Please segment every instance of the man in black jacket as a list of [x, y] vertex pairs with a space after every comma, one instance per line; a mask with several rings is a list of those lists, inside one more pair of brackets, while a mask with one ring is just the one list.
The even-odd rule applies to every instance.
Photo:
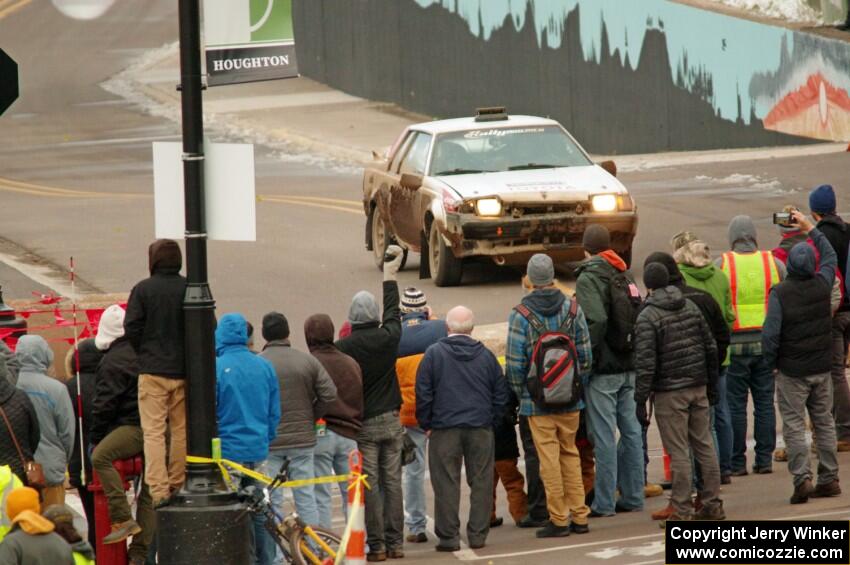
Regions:
[[401, 264], [403, 252], [399, 246], [388, 246], [387, 255], [394, 258], [384, 263], [383, 302], [383, 319], [379, 320], [379, 308], [371, 293], [362, 290], [354, 296], [349, 312], [352, 334], [336, 343], [339, 350], [355, 359], [362, 370], [364, 393], [364, 411], [362, 428], [356, 438], [363, 458], [363, 472], [372, 478], [365, 495], [367, 539], [369, 550], [367, 560], [372, 562], [404, 557], [403, 548], [404, 513], [401, 481], [402, 465], [403, 430], [399, 418], [401, 396], [395, 367], [401, 334], [400, 297], [396, 276]]
[[822, 185], [813, 190], [809, 197], [809, 203], [813, 218], [817, 221], [817, 228], [826, 238], [837, 255], [837, 266], [836, 275], [842, 283], [843, 298], [839, 307], [832, 319], [832, 356], [831, 375], [833, 391], [833, 412], [838, 451], [850, 451], [850, 390], [846, 376], [846, 358], [847, 346], [850, 341], [850, 295], [843, 279], [848, 262], [848, 247], [850, 247], [850, 226], [836, 212], [836, 199], [832, 185]]
[[[792, 504], [806, 503], [809, 497], [837, 496], [842, 492], [839, 485], [835, 425], [830, 413], [832, 407], [831, 398], [830, 355], [832, 344], [830, 326], [831, 311], [830, 298], [835, 276], [837, 255], [822, 232], [814, 227], [800, 212], [794, 212], [792, 217], [804, 233], [809, 234], [820, 255], [820, 267], [816, 270], [816, 255], [807, 243], [800, 243], [793, 247], [788, 258], [788, 277], [771, 291], [762, 337], [764, 357], [770, 368], [776, 370], [777, 394], [788, 458], [788, 468], [792, 475], [795, 488], [790, 500]], [[819, 458], [817, 486], [813, 487], [805, 430], [805, 414], [807, 408], [813, 426]]]
[[701, 520], [723, 520], [725, 516], [719, 495], [720, 483], [719, 468], [710, 432], [709, 395], [706, 388], [715, 388], [719, 367], [717, 348], [708, 325], [697, 307], [683, 296], [679, 289], [670, 285], [667, 269], [660, 263], [651, 263], [644, 269], [644, 284], [651, 293], [636, 323], [635, 361], [637, 374], [635, 398], [638, 420], [648, 425], [646, 406], [650, 393], [654, 393], [655, 414], [662, 442], [671, 459], [673, 485], [671, 498], [675, 511], [669, 520], [689, 520], [694, 516], [691, 495], [692, 474], [691, 451], [703, 470], [703, 487], [699, 494], [704, 505], [695, 517]]
[[104, 544], [124, 543], [129, 536], [134, 536], [129, 552], [130, 562], [135, 565], [144, 563], [148, 546], [154, 533], [155, 519], [148, 486], [143, 484], [137, 507], [137, 520], [134, 520], [125, 493], [121, 477], [113, 465], [114, 461], [135, 457], [143, 452], [144, 444], [138, 408], [138, 382], [139, 376], [137, 356], [129, 340], [118, 331], [123, 327], [124, 311], [119, 305], [113, 305], [106, 309], [100, 321], [96, 343], [101, 348], [105, 347], [105, 353], [98, 367], [96, 381], [89, 441], [95, 446], [92, 456], [92, 466], [97, 473], [107, 500], [112, 531], [103, 540]]
[[[156, 506], [163, 505], [184, 482], [186, 451], [184, 337], [184, 322], [183, 303], [187, 280], [179, 274], [182, 266], [182, 255], [178, 244], [172, 240], [162, 239], [153, 242], [149, 248], [149, 267], [151, 276], [137, 284], [130, 293], [124, 326], [127, 338], [138, 356], [139, 382], [139, 411], [144, 432], [145, 478]], [[166, 458], [166, 435], [170, 432], [169, 454]]]

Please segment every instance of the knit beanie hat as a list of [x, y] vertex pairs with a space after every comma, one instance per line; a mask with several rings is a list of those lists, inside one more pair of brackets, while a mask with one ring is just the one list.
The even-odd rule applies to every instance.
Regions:
[[660, 263], [651, 263], [645, 267], [643, 279], [647, 289], [652, 290], [663, 288], [669, 285], [669, 275], [666, 267]]
[[73, 524], [74, 516], [73, 512], [70, 507], [64, 504], [51, 504], [42, 512], [42, 516], [55, 524], [62, 522]]
[[124, 326], [125, 310], [118, 305], [115, 304], [108, 307], [103, 313], [100, 319], [97, 332], [95, 339], [95, 344], [98, 349], [102, 351], [108, 350], [114, 341], [124, 335]]
[[270, 312], [265, 315], [262, 320], [262, 336], [267, 342], [288, 339], [290, 335], [290, 330], [288, 320], [282, 313], [276, 312]]
[[610, 234], [608, 230], [605, 226], [598, 224], [592, 224], [586, 227], [583, 237], [583, 246], [586, 251], [591, 254], [597, 254], [611, 248], [610, 239]]
[[668, 272], [669, 284], [675, 284], [683, 280], [683, 278], [672, 255], [664, 252], [652, 252], [646, 259], [644, 265], [645, 267], [653, 263], [662, 264]]
[[809, 199], [809, 208], [813, 213], [823, 214], [835, 212], [836, 208], [836, 198], [832, 186], [827, 184], [816, 187], [810, 194]]
[[6, 513], [10, 520], [14, 520], [17, 515], [24, 511], [28, 510], [38, 514], [40, 509], [39, 494], [35, 489], [28, 487], [20, 487], [13, 490], [6, 498]]
[[548, 255], [538, 253], [532, 256], [527, 265], [527, 276], [532, 285], [536, 287], [543, 287], [553, 284], [555, 275], [553, 261]]
[[404, 291], [401, 300], [401, 309], [402, 313], [420, 312], [425, 310], [427, 305], [426, 295], [420, 290], [414, 287], [407, 287]]

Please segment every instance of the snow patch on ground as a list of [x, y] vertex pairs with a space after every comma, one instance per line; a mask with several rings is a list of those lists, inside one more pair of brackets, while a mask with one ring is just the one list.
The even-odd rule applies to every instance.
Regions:
[[715, 2], [750, 12], [755, 12], [762, 15], [792, 22], [823, 23], [821, 15], [803, 0], [711, 0]]

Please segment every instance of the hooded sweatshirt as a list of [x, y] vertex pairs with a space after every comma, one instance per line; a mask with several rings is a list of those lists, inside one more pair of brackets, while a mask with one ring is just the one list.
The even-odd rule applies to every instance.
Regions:
[[[584, 402], [580, 401], [573, 407], [559, 411], [548, 411], [532, 402], [527, 386], [527, 382], [534, 346], [538, 338], [527, 319], [513, 308], [508, 321], [505, 370], [508, 383], [520, 402], [519, 414], [523, 416], [534, 416], [552, 413], [576, 411], [584, 408]], [[556, 288], [535, 289], [522, 299], [522, 303], [541, 321], [548, 331], [554, 331], [560, 328], [569, 315], [571, 300]], [[590, 337], [583, 309], [579, 305], [572, 327], [572, 338], [576, 347], [580, 368], [585, 379], [591, 366], [593, 358]]]
[[8, 376], [7, 377], [14, 386], [17, 382], [17, 377], [19, 370], [19, 365], [15, 354], [4, 341], [0, 338], [0, 355], [5, 361], [8, 372]]
[[24, 510], [13, 519], [14, 525], [12, 529], [0, 545], [0, 564], [5, 565], [75, 565], [71, 546], [61, 537], [53, 531], [54, 527], [53, 523], [31, 510]]
[[[758, 252], [757, 233], [754, 223], [749, 216], [739, 215], [732, 219], [728, 228], [728, 241], [731, 251], [744, 254]], [[736, 331], [732, 333], [730, 352], [734, 354], [761, 354], [761, 340], [762, 334], [761, 330]], [[774, 262], [776, 266], [780, 281], [785, 279], [787, 272], [785, 264], [780, 260], [774, 257]], [[724, 259], [720, 257], [715, 261], [715, 265], [718, 269], [722, 269]]]
[[454, 334], [442, 339], [428, 349], [418, 369], [416, 381], [416, 414], [420, 427], [424, 430], [456, 428], [492, 428], [502, 416], [508, 399], [507, 385], [497, 358], [478, 341], [467, 335]]
[[[25, 460], [32, 460], [40, 440], [40, 429], [37, 415], [34, 407], [27, 394], [13, 385], [9, 380], [4, 358], [0, 355], [0, 404], [7, 417], [17, 439]], [[26, 475], [20, 455], [5, 423], [0, 420], [0, 462], [8, 466], [22, 482], [26, 482]]]
[[139, 373], [137, 356], [127, 337], [120, 337], [111, 342], [98, 367], [96, 381], [95, 394], [92, 404], [92, 415], [89, 442], [96, 445], [117, 428], [123, 426], [141, 426], [138, 404], [138, 381]]
[[788, 258], [788, 277], [772, 290], [768, 302], [768, 312], [762, 332], [763, 355], [770, 368], [775, 367], [788, 376], [803, 377], [830, 372], [832, 360], [831, 315], [830, 297], [836, 271], [837, 255], [821, 231], [816, 228], [809, 233], [821, 257], [820, 266], [816, 267], [817, 262], [814, 250], [806, 243], [801, 243], [792, 248]]
[[354, 359], [338, 350], [334, 344], [334, 328], [330, 317], [324, 314], [310, 316], [305, 322], [304, 330], [309, 351], [323, 366], [336, 386], [337, 394], [336, 400], [327, 405], [323, 417], [329, 430], [346, 438], [355, 439], [362, 426], [363, 412], [363, 394], [362, 373], [360, 367]]
[[824, 235], [837, 255], [837, 262], [838, 268], [836, 276], [841, 282], [842, 294], [842, 302], [838, 309], [840, 312], [850, 311], [850, 294], [844, 286], [847, 280], [845, 270], [848, 263], [848, 251], [850, 251], [850, 226], [839, 216], [835, 214], [827, 214], [818, 222], [817, 227]]
[[622, 373], [633, 369], [633, 357], [631, 353], [614, 351], [607, 343], [608, 323], [610, 308], [610, 283], [615, 274], [627, 271], [627, 265], [613, 250], [607, 250], [584, 261], [577, 269], [576, 296], [586, 318], [593, 350], [593, 374], [607, 374]]
[[237, 462], [252, 463], [263, 461], [268, 458], [269, 446], [276, 436], [281, 414], [280, 389], [276, 373], [270, 362], [252, 353], [247, 346], [247, 323], [242, 314], [225, 314], [218, 323], [215, 334], [216, 342], [216, 410], [223, 457]]
[[178, 244], [171, 240], [156, 240], [149, 248], [149, 265], [151, 276], [137, 284], [130, 293], [124, 322], [125, 334], [137, 353], [140, 373], [164, 377], [183, 379], [185, 375], [184, 354], [184, 322], [183, 303], [186, 287], [186, 279], [179, 274], [182, 266], [182, 257]]
[[448, 335], [445, 320], [428, 320], [428, 312], [411, 312], [402, 316], [402, 335], [399, 347], [396, 369], [402, 400], [402, 406], [400, 412], [400, 419], [403, 426], [414, 427], [418, 426], [415, 416], [416, 403], [415, 398], [415, 385], [417, 371], [425, 352], [429, 347]]
[[[89, 338], [79, 342], [79, 378], [81, 398], [81, 404], [77, 399], [77, 386], [78, 380], [76, 366], [76, 357], [71, 349], [71, 356], [66, 362], [69, 366], [68, 374], [73, 375], [66, 385], [74, 411], [75, 421], [79, 422], [78, 406], [82, 404], [82, 434], [77, 422], [72, 457], [69, 463], [69, 474], [71, 485], [75, 487], [82, 486], [80, 445], [81, 437], [88, 445], [92, 420], [92, 404], [95, 398], [96, 376], [98, 366], [103, 356], [103, 352], [98, 349], [93, 338]], [[87, 480], [91, 480], [92, 476], [90, 456], [86, 448], [83, 454], [85, 458], [85, 472]]]
[[38, 447], [34, 455], [35, 460], [41, 464], [48, 485], [61, 485], [64, 481], [66, 467], [71, 457], [74, 443], [75, 431], [73, 410], [68, 392], [64, 384], [46, 374], [53, 361], [53, 353], [44, 339], [35, 335], [25, 335], [19, 340], [16, 352], [20, 365], [18, 388], [26, 392], [35, 409], [39, 422], [41, 437]]

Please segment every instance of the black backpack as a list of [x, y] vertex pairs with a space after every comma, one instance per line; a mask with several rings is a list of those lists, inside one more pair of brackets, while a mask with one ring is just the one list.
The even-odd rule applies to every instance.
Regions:
[[571, 334], [578, 307], [577, 301], [573, 299], [567, 316], [557, 331], [548, 331], [543, 323], [532, 311], [521, 304], [514, 309], [527, 320], [536, 336], [526, 383], [531, 399], [539, 406], [545, 409], [561, 409], [573, 407], [582, 397], [583, 390], [579, 362], [574, 341]]
[[630, 353], [634, 351], [635, 331], [636, 321], [642, 305], [642, 299], [638, 288], [628, 271], [616, 273], [609, 282], [609, 299], [608, 326], [605, 341], [613, 351], [620, 353]]

